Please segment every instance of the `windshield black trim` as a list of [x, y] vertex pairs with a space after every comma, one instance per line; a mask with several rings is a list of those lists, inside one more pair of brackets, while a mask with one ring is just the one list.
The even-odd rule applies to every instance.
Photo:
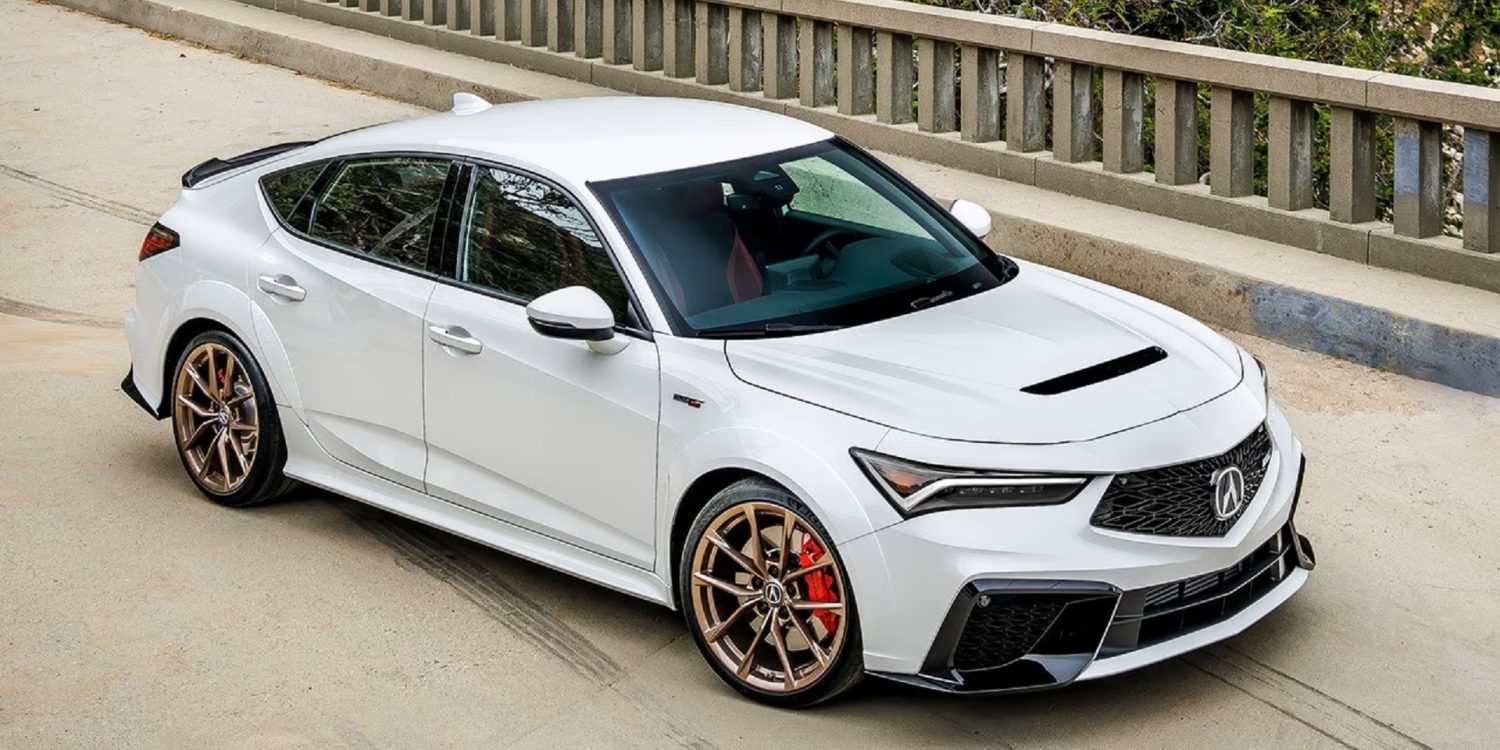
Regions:
[[[761, 161], [769, 157], [790, 161], [841, 148], [903, 189], [916, 202], [930, 210], [931, 218], [968, 245], [966, 249], [977, 256], [981, 265], [999, 279], [995, 287], [975, 292], [955, 292], [927, 306], [914, 307], [853, 325], [876, 322], [954, 301], [1004, 285], [1019, 273], [1019, 266], [1008, 258], [994, 251], [948, 213], [943, 206], [899, 172], [857, 145], [839, 136], [828, 139], [784, 150], [662, 172], [586, 183], [622, 237], [641, 271], [673, 334], [681, 337], [710, 339], [788, 336], [827, 330], [842, 326], [812, 324], [802, 327], [797, 315], [757, 322], [754, 326], [764, 326], [766, 331], [759, 336], [740, 328], [725, 336], [696, 329], [688, 323], [677, 309], [651, 267], [632, 233], [625, 230], [626, 224], [610, 194], [618, 190], [690, 176], [707, 170], [730, 169], [742, 164]], [[873, 303], [911, 295], [912, 289], [901, 289], [870, 300], [864, 300], [839, 307]]]

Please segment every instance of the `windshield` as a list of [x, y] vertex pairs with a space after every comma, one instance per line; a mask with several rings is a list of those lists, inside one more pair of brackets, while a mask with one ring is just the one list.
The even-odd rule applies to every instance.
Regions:
[[836, 140], [737, 161], [594, 184], [593, 188], [629, 241], [679, 334], [709, 337], [783, 335], [851, 326], [892, 317], [992, 289], [1015, 275], [1016, 265], [986, 249], [941, 209], [872, 159]]

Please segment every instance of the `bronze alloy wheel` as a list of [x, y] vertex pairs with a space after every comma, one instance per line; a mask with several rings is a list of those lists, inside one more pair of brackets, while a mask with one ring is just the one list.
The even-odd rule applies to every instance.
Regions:
[[790, 509], [771, 503], [750, 501], [731, 506], [714, 518], [700, 536], [691, 561], [691, 616], [707, 649], [721, 665], [750, 687], [770, 693], [787, 693], [815, 685], [837, 661], [847, 636], [846, 584], [829, 544], [808, 521]]
[[178, 447], [189, 470], [205, 490], [218, 495], [230, 495], [242, 486], [254, 468], [260, 436], [255, 390], [248, 372], [228, 348], [209, 340], [198, 345], [183, 359], [175, 384], [173, 405]]

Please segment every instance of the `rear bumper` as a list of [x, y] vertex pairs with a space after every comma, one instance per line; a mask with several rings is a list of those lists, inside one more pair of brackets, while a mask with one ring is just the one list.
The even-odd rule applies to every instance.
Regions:
[[166, 418], [166, 410], [158, 406], [150, 404], [141, 393], [135, 383], [133, 366], [120, 384], [122, 392], [154, 418], [159, 420]]

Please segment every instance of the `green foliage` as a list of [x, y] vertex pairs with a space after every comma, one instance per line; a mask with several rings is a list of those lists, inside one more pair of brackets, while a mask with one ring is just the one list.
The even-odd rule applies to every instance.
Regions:
[[[1493, 0], [912, 0], [917, 2], [1151, 37], [1477, 85], [1494, 86], [1500, 81], [1500, 3]], [[1379, 197], [1383, 213], [1389, 215], [1392, 150], [1389, 121], [1383, 117], [1377, 132]], [[1315, 156], [1316, 195], [1321, 206], [1327, 203], [1327, 109], [1317, 108]], [[1256, 97], [1256, 120], [1258, 141], [1257, 192], [1264, 194], [1267, 104], [1264, 97]], [[1202, 170], [1207, 170], [1207, 98], [1200, 98], [1200, 145]], [[1457, 153], [1458, 135], [1450, 130], [1445, 151]], [[1454, 185], [1459, 165], [1450, 162], [1446, 171], [1449, 185]], [[1148, 165], [1152, 114], [1148, 92], [1147, 125]]]

